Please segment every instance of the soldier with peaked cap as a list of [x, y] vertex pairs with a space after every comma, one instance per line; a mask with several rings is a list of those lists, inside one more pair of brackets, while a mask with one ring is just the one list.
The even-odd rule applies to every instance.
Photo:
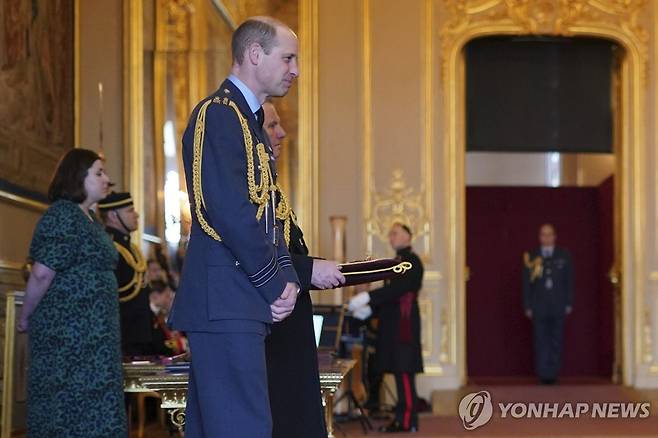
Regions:
[[118, 264], [115, 271], [118, 285], [118, 297], [120, 304], [122, 351], [124, 355], [142, 355], [151, 353], [151, 316], [149, 304], [149, 292], [144, 279], [146, 268], [146, 262], [138, 246], [131, 242], [131, 233], [137, 230], [139, 214], [135, 211], [131, 195], [127, 192], [113, 192], [98, 203], [98, 208], [106, 227], [106, 231], [111, 235], [115, 247], [120, 255]]
[[285, 230], [279, 218], [283, 206], [276, 190], [276, 171], [271, 149], [262, 128], [262, 104], [268, 95], [284, 96], [297, 76], [297, 37], [285, 24], [268, 17], [254, 17], [238, 26], [232, 37], [232, 73], [217, 91], [196, 106], [183, 136], [182, 153], [192, 212], [190, 239], [180, 282], [169, 320], [174, 329], [186, 331], [192, 356], [187, 400], [185, 434], [187, 438], [245, 437], [254, 438], [271, 438], [272, 428], [265, 357], [265, 339], [271, 324], [289, 317], [294, 307], [300, 284], [283, 237]]

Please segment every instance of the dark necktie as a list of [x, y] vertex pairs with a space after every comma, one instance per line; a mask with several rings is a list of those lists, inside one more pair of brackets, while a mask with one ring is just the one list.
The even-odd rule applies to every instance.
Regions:
[[262, 107], [262, 105], [257, 111], [255, 114], [257, 122], [258, 122], [258, 126], [262, 129], [264, 120], [264, 111]]

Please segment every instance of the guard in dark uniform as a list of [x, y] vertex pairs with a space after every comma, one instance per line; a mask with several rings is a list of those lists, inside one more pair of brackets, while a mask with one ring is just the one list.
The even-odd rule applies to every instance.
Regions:
[[[298, 275], [302, 289], [293, 312], [287, 319], [272, 326], [271, 332], [266, 341], [266, 351], [269, 393], [273, 424], [272, 438], [326, 438], [327, 435], [321, 398], [317, 351], [315, 341], [313, 321], [313, 310], [309, 290], [332, 288], [344, 282], [344, 277], [337, 267], [337, 263], [311, 258], [301, 230], [294, 214], [287, 204], [287, 200], [280, 189], [281, 213], [284, 223], [285, 239], [288, 246], [293, 265]], [[279, 157], [281, 149], [281, 142], [286, 134], [273, 104], [266, 101], [263, 105], [264, 113], [264, 128], [270, 142], [275, 159]]]
[[139, 214], [134, 209], [132, 197], [128, 192], [112, 193], [98, 203], [99, 211], [109, 233], [120, 256], [115, 273], [117, 278], [120, 309], [122, 344], [122, 353], [127, 356], [137, 356], [147, 354], [151, 349], [151, 313], [149, 305], [149, 290], [145, 282], [146, 262], [138, 246], [131, 242], [130, 233], [137, 231]]
[[412, 250], [411, 245], [412, 233], [408, 226], [396, 222], [390, 229], [389, 240], [399, 259], [412, 263], [412, 268], [404, 274], [387, 281], [384, 287], [368, 292], [360, 292], [350, 300], [349, 309], [353, 311], [354, 316], [363, 319], [371, 315], [370, 306], [379, 316], [379, 326], [376, 350], [375, 369], [381, 373], [393, 373], [396, 381], [398, 403], [395, 412], [395, 419], [388, 425], [380, 428], [380, 432], [416, 432], [418, 428], [418, 401], [415, 382], [415, 374], [423, 372], [423, 364], [420, 333], [420, 315], [417, 298], [422, 285], [424, 269], [421, 260]]
[[542, 384], [554, 384], [557, 380], [561, 364], [561, 359], [563, 336], [563, 329], [566, 315], [571, 314], [574, 291], [574, 284], [572, 260], [571, 256], [567, 250], [555, 246], [556, 236], [554, 227], [548, 223], [540, 227], [539, 238], [541, 246], [533, 252], [524, 254], [523, 289], [524, 306], [527, 317], [532, 318], [534, 343], [536, 372]]
[[232, 37], [233, 66], [232, 73], [217, 91], [196, 106], [183, 136], [182, 154], [192, 213], [191, 233], [180, 282], [169, 319], [172, 328], [186, 332], [192, 357], [186, 411], [185, 437], [192, 438], [246, 437], [253, 438], [271, 438], [272, 430], [264, 343], [272, 323], [283, 320], [292, 313], [300, 288], [284, 238], [285, 228], [280, 219], [283, 206], [276, 190], [276, 168], [262, 128], [262, 104], [268, 95], [284, 96], [297, 75], [297, 37], [286, 25], [269, 17], [247, 19], [237, 28]]

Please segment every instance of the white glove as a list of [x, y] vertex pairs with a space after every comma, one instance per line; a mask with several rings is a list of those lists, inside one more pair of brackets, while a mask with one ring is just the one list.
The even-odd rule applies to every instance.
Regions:
[[363, 291], [353, 296], [350, 300], [348, 306], [348, 310], [353, 311], [358, 308], [365, 306], [370, 302], [370, 296], [369, 292]]
[[364, 320], [368, 318], [372, 315], [372, 310], [370, 306], [369, 305], [365, 305], [365, 306], [360, 307], [353, 311], [352, 314], [354, 317], [360, 320]]

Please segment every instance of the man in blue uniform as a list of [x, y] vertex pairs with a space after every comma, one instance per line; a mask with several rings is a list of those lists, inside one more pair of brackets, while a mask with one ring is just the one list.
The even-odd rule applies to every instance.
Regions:
[[524, 308], [527, 317], [532, 319], [534, 343], [536, 372], [542, 384], [554, 384], [557, 380], [561, 364], [561, 356], [565, 316], [571, 313], [573, 304], [574, 286], [572, 259], [568, 251], [555, 245], [557, 237], [554, 226], [546, 223], [540, 229], [539, 233], [540, 247], [533, 252], [524, 254], [523, 289]]
[[269, 17], [255, 17], [247, 20], [238, 27], [232, 37], [233, 72], [214, 94], [203, 100], [193, 111], [183, 138], [183, 157], [193, 219], [190, 240], [179, 288], [175, 298], [170, 318], [172, 328], [187, 332], [192, 357], [186, 415], [186, 438], [246, 437], [271, 438], [272, 428], [268, 392], [264, 342], [271, 323], [285, 319], [293, 310], [299, 290], [299, 280], [293, 268], [277, 212], [280, 205], [275, 186], [276, 171], [271, 149], [262, 128], [263, 119], [261, 105], [267, 97], [285, 95], [297, 75], [297, 37], [286, 25]]

